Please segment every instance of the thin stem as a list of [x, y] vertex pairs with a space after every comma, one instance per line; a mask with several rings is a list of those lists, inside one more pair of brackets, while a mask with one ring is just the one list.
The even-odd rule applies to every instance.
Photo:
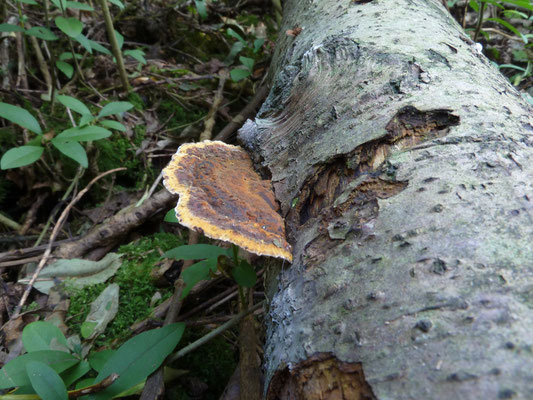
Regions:
[[119, 48], [115, 33], [111, 16], [107, 2], [107, 0], [100, 0], [100, 4], [104, 15], [104, 19], [109, 40], [112, 48], [113, 54], [116, 60], [122, 85], [125, 92], [129, 92], [131, 88], [128, 81], [126, 72], [122, 56], [121, 49]]
[[486, 3], [484, 2], [483, 2], [480, 7], [479, 10], [478, 20], [475, 33], [474, 36], [474, 42], [477, 42], [477, 39], [481, 29], [481, 27], [483, 20], [484, 11]]
[[242, 312], [237, 315], [231, 320], [222, 325], [196, 341], [183, 348], [176, 353], [169, 357], [168, 362], [170, 363], [175, 361], [189, 353], [219, 335], [225, 331], [238, 324], [244, 317], [262, 307], [265, 303], [265, 301], [258, 303], [249, 309]]

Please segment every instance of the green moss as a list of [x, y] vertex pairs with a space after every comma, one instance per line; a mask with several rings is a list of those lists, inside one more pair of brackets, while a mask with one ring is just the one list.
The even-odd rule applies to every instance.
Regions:
[[[105, 332], [96, 341], [97, 346], [109, 346], [111, 342], [121, 342], [127, 339], [132, 333], [129, 329], [132, 324], [149, 316], [152, 310], [149, 305], [152, 297], [157, 291], [161, 292], [164, 300], [172, 295], [172, 288], [161, 289], [154, 286], [150, 277], [150, 273], [154, 266], [160, 258], [159, 249], [165, 251], [182, 244], [181, 239], [174, 234], [164, 233], [158, 233], [120, 247], [118, 252], [124, 255], [122, 259], [122, 265], [112, 281], [120, 286], [119, 303], [119, 310], [117, 316], [108, 326]], [[79, 334], [81, 325], [90, 310], [90, 305], [109, 283], [103, 283], [86, 287], [80, 290], [67, 289], [70, 293], [71, 302], [68, 313], [68, 323], [72, 330]]]

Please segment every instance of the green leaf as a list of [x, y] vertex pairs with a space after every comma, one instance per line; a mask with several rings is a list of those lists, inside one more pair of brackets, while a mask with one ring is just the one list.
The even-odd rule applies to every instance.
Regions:
[[206, 19], [208, 15], [207, 12], [206, 4], [204, 0], [196, 0], [194, 1], [198, 14], [200, 15], [201, 19]]
[[0, 24], [0, 32], [23, 32], [25, 31], [21, 26], [12, 24], [5, 23], [1, 23], [3, 24]]
[[243, 45], [247, 45], [246, 41], [234, 30], [232, 28], [228, 28], [227, 30], [227, 34], [232, 37], [240, 41]]
[[243, 43], [242, 43], [238, 41], [233, 44], [229, 54], [228, 55], [224, 61], [225, 65], [230, 65], [234, 62], [235, 58], [238, 54], [244, 47]]
[[52, 140], [56, 142], [61, 141], [90, 141], [102, 139], [108, 137], [112, 134], [110, 130], [97, 126], [86, 126], [81, 128], [77, 127], [68, 129], [62, 132]]
[[33, 388], [42, 400], [68, 400], [67, 390], [60, 376], [51, 368], [42, 362], [36, 361], [32, 361], [27, 363], [26, 367], [27, 373]]
[[254, 46], [253, 52], [256, 53], [260, 50], [263, 45], [265, 41], [266, 40], [262, 38], [258, 38], [253, 42], [253, 46]]
[[120, 0], [109, 0], [109, 2], [119, 7], [121, 10], [124, 9], [125, 6], [124, 5]]
[[91, 54], [92, 54], [92, 41], [90, 40], [84, 35], [80, 33], [80, 34], [75, 37], [74, 39], [79, 43]]
[[38, 146], [20, 146], [22, 147], [13, 148], [7, 151], [2, 157], [0, 161], [0, 168], [5, 169], [16, 168], [31, 164], [36, 161], [40, 158], [45, 148]]
[[114, 31], [117, 42], [119, 49], [122, 49], [122, 47], [124, 43], [124, 38], [119, 32], [115, 30], [116, 31]]
[[479, 5], [476, 0], [470, 0], [469, 5], [475, 12], [478, 12], [479, 10]]
[[38, 3], [34, 0], [17, 0], [18, 2], [31, 5], [38, 5]]
[[81, 144], [76, 141], [68, 142], [61, 141], [54, 138], [51, 143], [63, 154], [77, 162], [84, 168], [88, 168], [88, 160], [86, 152], [84, 148]]
[[[73, 58], [73, 56], [72, 52], [64, 52], [59, 55], [59, 60], [64, 61], [65, 61], [69, 60]], [[82, 59], [83, 57], [81, 54], [75, 53], [75, 57], [78, 59]]]
[[39, 361], [47, 365], [59, 373], [71, 367], [79, 362], [79, 360], [67, 352], [52, 350], [43, 350], [24, 354], [8, 362], [0, 371], [0, 389], [4, 389], [14, 387], [26, 386], [31, 384], [26, 371], [26, 366], [28, 362], [35, 361]]
[[67, 18], [60, 16], [55, 18], [55, 23], [58, 28], [67, 35], [72, 38], [76, 38], [81, 33], [83, 29], [83, 23], [76, 18], [72, 17]]
[[108, 361], [116, 352], [116, 350], [107, 349], [102, 351], [94, 352], [91, 353], [88, 358], [91, 368], [98, 372], [100, 372]]
[[62, 372], [61, 375], [63, 381], [66, 387], [68, 387], [89, 372], [91, 368], [88, 362], [83, 360], [74, 366]]
[[59, 61], [56, 61], [56, 67], [66, 76], [70, 79], [71, 78], [72, 78], [74, 70], [72, 66], [69, 64], [63, 61]]
[[27, 325], [23, 330], [22, 335], [22, 342], [27, 352], [31, 352], [47, 350], [55, 350], [68, 351], [68, 344], [66, 338], [58, 327], [46, 321], [37, 321]]
[[254, 60], [251, 58], [240, 56], [239, 59], [243, 65], [249, 69], [250, 70], [252, 70], [254, 65]]
[[73, 97], [65, 95], [58, 95], [57, 98], [64, 106], [69, 108], [74, 111], [82, 115], [91, 115], [91, 113], [87, 106], [84, 103], [77, 99]]
[[127, 131], [126, 130], [126, 127], [121, 123], [117, 121], [111, 120], [103, 120], [99, 121], [99, 124], [107, 128], [117, 130], [123, 132]]
[[503, 0], [503, 3], [506, 3], [515, 5], [519, 7], [527, 9], [533, 11], [533, 4], [531, 4], [530, 0]]
[[99, 113], [97, 117], [98, 118], [99, 118], [111, 115], [118, 115], [129, 110], [133, 108], [133, 104], [132, 104], [128, 102], [111, 102], [102, 108]]
[[222, 248], [214, 245], [204, 244], [194, 244], [192, 245], [186, 245], [177, 247], [168, 251], [163, 254], [163, 257], [172, 258], [179, 260], [192, 260], [199, 259], [216, 258], [221, 255], [225, 255], [227, 256], [231, 254], [229, 249]]
[[147, 63], [146, 59], [144, 57], [145, 53], [143, 50], [139, 49], [134, 49], [132, 50], [127, 50], [122, 53], [126, 56], [129, 56], [133, 58], [140, 63], [144, 65], [148, 64]]
[[251, 71], [247, 69], [239, 68], [235, 68], [230, 71], [230, 74], [231, 78], [234, 82], [238, 82], [246, 78], [251, 75]]
[[82, 115], [82, 117], [80, 118], [78, 126], [81, 127], [82, 127], [95, 120], [96, 119], [94, 116], [90, 115]]
[[233, 277], [238, 284], [245, 287], [250, 288], [254, 286], [257, 280], [257, 277], [254, 269], [249, 263], [242, 259], [237, 267], [232, 268], [231, 272]]
[[125, 342], [108, 361], [104, 366], [94, 382], [98, 383], [113, 373], [119, 374], [119, 378], [110, 386], [103, 391], [90, 397], [97, 400], [106, 400], [139, 383], [159, 367], [164, 360], [174, 349], [180, 340], [185, 327], [185, 323], [175, 323], [163, 327], [163, 328], [151, 330], [140, 334]]
[[28, 30], [25, 31], [25, 34], [32, 36], [34, 36], [40, 39], [52, 41], [57, 40], [58, 38], [53, 32], [48, 29], [44, 27], [36, 26], [38, 27], [33, 27]]
[[51, 0], [51, 1], [55, 6], [61, 10], [64, 10], [66, 8], [67, 2], [66, 0]]
[[487, 18], [486, 21], [492, 21], [497, 23], [505, 27], [511, 31], [516, 35], [519, 37], [521, 37], [525, 44], [529, 43], [528, 42], [527, 38], [516, 28], [511, 24], [504, 20], [499, 18]]
[[95, 378], [93, 377], [91, 378], [86, 378], [81, 380], [76, 383], [75, 388], [76, 390], [84, 388], [86, 388], [93, 385]]
[[205, 260], [201, 261], [192, 265], [186, 269], [181, 273], [181, 277], [186, 284], [181, 296], [182, 299], [186, 297], [193, 287], [200, 281], [209, 279], [210, 275], [210, 272], [215, 272], [217, 268], [217, 258], [212, 258]]
[[177, 219], [176, 214], [174, 209], [170, 209], [165, 215], [164, 220], [166, 222], [175, 223], [179, 223], [179, 220]]
[[109, 55], [107, 56], [112, 56], [112, 53], [106, 48], [99, 43], [95, 41], [88, 39], [91, 47], [95, 50], [104, 54]]
[[42, 131], [40, 126], [36, 119], [26, 110], [20, 107], [5, 103], [0, 102], [0, 117], [12, 122], [37, 134], [41, 136]]
[[67, 8], [77, 9], [85, 11], [94, 11], [94, 8], [87, 4], [81, 3], [74, 1], [68, 1], [66, 2]]
[[82, 323], [81, 330], [81, 336], [85, 339], [86, 339], [91, 336], [98, 323], [93, 321], [85, 321]]

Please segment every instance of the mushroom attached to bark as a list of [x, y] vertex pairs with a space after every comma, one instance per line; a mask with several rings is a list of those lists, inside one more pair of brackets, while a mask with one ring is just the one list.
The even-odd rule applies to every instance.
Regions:
[[253, 168], [252, 162], [248, 154], [242, 148], [217, 141], [205, 141], [198, 143], [181, 145], [169, 164], [163, 171], [164, 185], [172, 193], [180, 195], [175, 211], [179, 222], [188, 228], [198, 231], [211, 238], [230, 242], [254, 254], [283, 258], [292, 262], [291, 249], [285, 238], [284, 222], [277, 211], [278, 207], [272, 190], [270, 181], [262, 179]]

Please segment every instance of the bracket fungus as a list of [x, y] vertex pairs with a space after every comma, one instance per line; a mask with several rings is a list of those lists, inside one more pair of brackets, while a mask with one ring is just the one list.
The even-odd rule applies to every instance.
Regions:
[[269, 180], [263, 180], [253, 168], [252, 162], [248, 154], [244, 149], [218, 141], [205, 141], [198, 143], [190, 143], [181, 145], [169, 164], [163, 171], [164, 185], [171, 193], [178, 194], [179, 198], [175, 211], [179, 222], [186, 227], [198, 231], [211, 238], [230, 242], [256, 254], [281, 258], [292, 262], [291, 248], [285, 238], [284, 221], [277, 211], [278, 207]]

